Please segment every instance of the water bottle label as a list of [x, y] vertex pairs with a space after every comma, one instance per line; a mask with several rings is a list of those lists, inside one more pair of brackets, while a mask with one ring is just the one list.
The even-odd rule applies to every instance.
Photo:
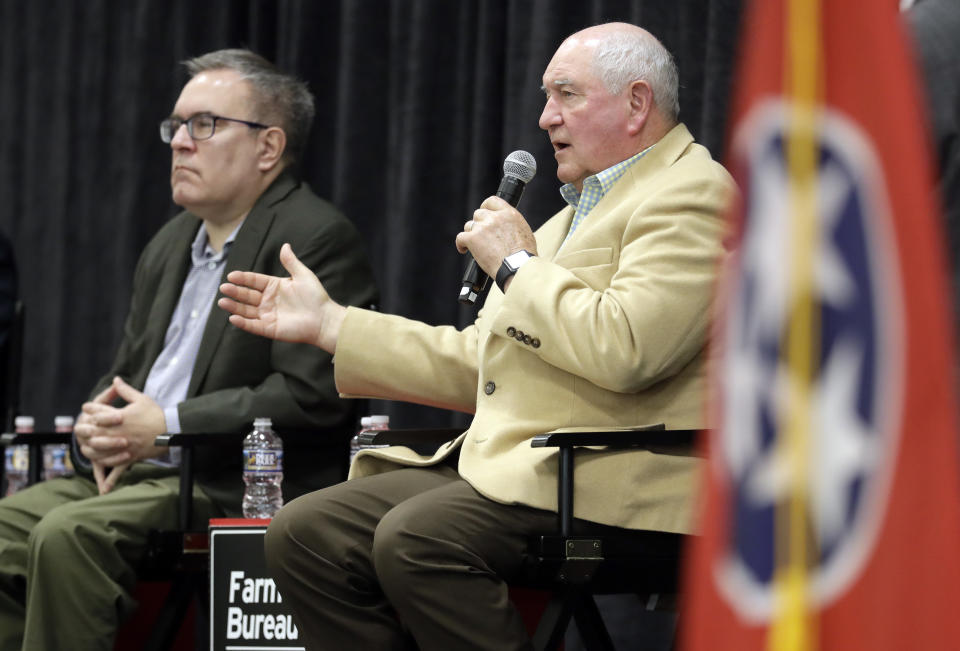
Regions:
[[283, 454], [282, 450], [244, 450], [244, 467], [247, 471], [270, 472], [282, 472], [282, 466]]
[[50, 468], [56, 471], [66, 471], [66, 450], [59, 446], [51, 451], [51, 461]]
[[27, 471], [29, 467], [29, 454], [26, 446], [15, 446], [13, 451], [12, 466], [15, 471]]

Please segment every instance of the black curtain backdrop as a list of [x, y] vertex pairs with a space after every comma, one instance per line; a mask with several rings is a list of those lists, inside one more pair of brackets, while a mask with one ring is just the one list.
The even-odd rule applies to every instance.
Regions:
[[[248, 0], [8, 0], [0, 3], [0, 225], [14, 243], [27, 322], [21, 412], [36, 415], [38, 428], [51, 427], [54, 414], [75, 414], [97, 378], [106, 370], [119, 342], [137, 256], [150, 237], [177, 211], [169, 196], [169, 148], [159, 140], [157, 123], [168, 115], [186, 78], [181, 60], [221, 47], [250, 47], [308, 82], [317, 100], [317, 114], [302, 174], [318, 193], [340, 206], [365, 236], [381, 290], [382, 310], [437, 324], [467, 324], [476, 313], [456, 302], [463, 262], [452, 241], [475, 207], [497, 188], [505, 155], [518, 148], [532, 152], [540, 170], [519, 206], [535, 228], [562, 206], [549, 141], [536, 125], [542, 108], [541, 75], [555, 48], [567, 34], [592, 24], [619, 19], [644, 26], [658, 36], [677, 59], [681, 75], [681, 116], [697, 138], [721, 158], [741, 0]], [[437, 410], [375, 402], [374, 410], [391, 414], [394, 426], [464, 424], [466, 419]]]

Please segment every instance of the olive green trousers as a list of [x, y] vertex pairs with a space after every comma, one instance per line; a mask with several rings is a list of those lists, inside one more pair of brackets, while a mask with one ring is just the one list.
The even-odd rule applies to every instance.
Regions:
[[[139, 462], [127, 469], [112, 492], [100, 497], [94, 482], [83, 477], [62, 478], [41, 482], [0, 501], [0, 651], [23, 649], [42, 651], [112, 649], [117, 628], [137, 607], [131, 593], [137, 581], [136, 570], [146, 547], [149, 530], [178, 528], [178, 470]], [[194, 489], [195, 516], [201, 521], [220, 515], [199, 488]]]

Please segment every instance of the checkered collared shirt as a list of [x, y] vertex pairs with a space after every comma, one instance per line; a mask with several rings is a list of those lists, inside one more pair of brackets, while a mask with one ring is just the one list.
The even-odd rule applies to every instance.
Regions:
[[575, 186], [570, 183], [564, 185], [560, 188], [560, 192], [565, 201], [576, 210], [564, 242], [569, 238], [583, 220], [609, 191], [617, 180], [621, 178], [629, 168], [650, 151], [651, 146], [629, 158], [585, 179], [582, 192], [578, 192]]

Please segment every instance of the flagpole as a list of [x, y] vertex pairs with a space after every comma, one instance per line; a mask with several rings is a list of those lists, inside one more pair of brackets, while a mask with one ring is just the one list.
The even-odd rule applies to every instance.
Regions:
[[777, 606], [768, 640], [770, 651], [812, 651], [816, 650], [815, 613], [810, 607], [808, 571], [810, 560], [817, 552], [809, 547], [815, 539], [809, 516], [809, 496], [811, 421], [811, 384], [817, 371], [814, 354], [819, 348], [819, 315], [814, 299], [814, 273], [818, 239], [817, 186], [817, 112], [821, 91], [820, 0], [789, 0], [787, 19], [788, 52], [785, 58], [786, 95], [790, 101], [790, 118], [786, 143], [786, 153], [789, 176], [789, 202], [793, 254], [790, 267], [790, 317], [787, 332], [787, 397], [786, 412], [780, 422], [785, 424], [785, 434], [780, 451], [788, 469], [789, 489], [787, 504], [778, 507], [776, 519], [776, 584]]

